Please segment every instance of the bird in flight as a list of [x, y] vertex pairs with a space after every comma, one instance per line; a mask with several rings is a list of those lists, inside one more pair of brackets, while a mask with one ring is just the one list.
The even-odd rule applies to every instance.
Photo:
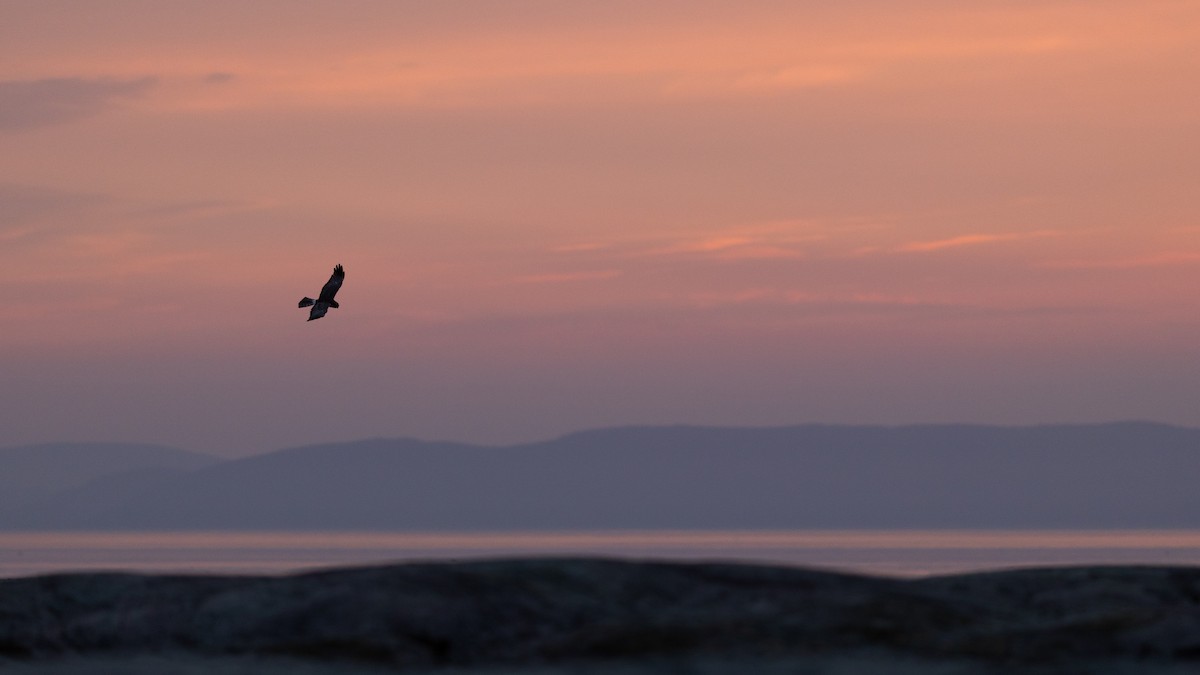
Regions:
[[337, 264], [330, 278], [322, 288], [319, 296], [315, 301], [309, 297], [304, 297], [299, 303], [299, 308], [312, 307], [308, 321], [318, 319], [324, 316], [329, 308], [338, 308], [339, 306], [334, 297], [341, 286], [345, 275], [341, 264]]

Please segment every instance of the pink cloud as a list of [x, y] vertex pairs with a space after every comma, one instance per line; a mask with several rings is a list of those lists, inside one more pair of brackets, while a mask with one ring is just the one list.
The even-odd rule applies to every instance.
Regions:
[[1124, 258], [1089, 260], [1081, 259], [1048, 261], [1043, 267], [1066, 269], [1131, 269], [1161, 267], [1192, 264], [1200, 262], [1200, 252], [1192, 251], [1167, 251], [1141, 256]]
[[514, 281], [518, 283], [531, 284], [543, 284], [564, 283], [610, 279], [622, 274], [622, 270], [612, 269], [603, 270], [559, 273], [536, 274], [517, 277]]
[[897, 250], [901, 252], [933, 252], [951, 248], [1017, 241], [1054, 236], [1058, 234], [1057, 232], [1044, 230], [1034, 232], [991, 234], [970, 234], [936, 240], [911, 242], [901, 245]]

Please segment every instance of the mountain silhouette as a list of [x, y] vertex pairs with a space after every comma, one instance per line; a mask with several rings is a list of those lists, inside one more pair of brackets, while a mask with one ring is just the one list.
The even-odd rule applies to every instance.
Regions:
[[127, 473], [162, 476], [170, 473], [191, 470], [217, 462], [214, 457], [160, 445], [121, 443], [49, 443], [0, 448], [0, 513], [20, 519], [20, 512], [37, 502], [98, 480], [114, 479]]
[[506, 446], [487, 446], [402, 439], [380, 439], [299, 447], [187, 469], [127, 471], [68, 486], [40, 499], [36, 507], [0, 512], [6, 528], [122, 529], [463, 530], [874, 528], [1159, 528], [1200, 526], [1200, 494], [1193, 486], [1200, 469], [1200, 430], [1139, 422], [1011, 427], [969, 425], [871, 426], [807, 425], [775, 428], [629, 427], [579, 432], [548, 441]]

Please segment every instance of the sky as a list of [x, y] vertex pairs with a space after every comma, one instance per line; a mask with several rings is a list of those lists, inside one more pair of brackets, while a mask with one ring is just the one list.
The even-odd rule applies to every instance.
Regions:
[[[779, 425], [812, 422], [870, 424], [957, 422], [1020, 424], [1141, 419], [1200, 426], [1200, 49], [1200, 3], [1193, 0], [943, 0], [560, 2], [179, 1], [0, 2], [0, 383], [0, 446], [55, 441], [143, 441], [232, 456], [309, 443], [387, 436], [502, 443], [540, 439], [582, 428], [631, 424]], [[346, 266], [339, 308], [315, 323], [295, 303], [318, 292], [336, 262]]]

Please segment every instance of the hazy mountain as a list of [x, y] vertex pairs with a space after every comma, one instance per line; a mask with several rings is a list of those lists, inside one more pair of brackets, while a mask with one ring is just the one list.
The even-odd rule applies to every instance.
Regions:
[[1038, 528], [1200, 527], [1200, 492], [1193, 486], [1200, 473], [1200, 430], [1141, 423], [1099, 425], [1018, 427], [956, 426], [859, 427], [811, 425], [781, 428], [648, 427], [608, 429], [574, 434], [546, 442], [500, 447], [383, 439], [296, 448], [202, 467], [185, 473], [109, 476], [59, 493], [35, 513], [4, 514], [9, 527], [479, 530], [484, 529], [990, 527]]
[[[127, 443], [56, 443], [0, 448], [0, 509], [10, 510], [22, 508], [31, 503], [99, 479], [117, 476], [130, 472], [169, 472], [191, 470], [217, 462], [214, 457], [165, 446]], [[3, 512], [5, 516], [20, 515]]]

